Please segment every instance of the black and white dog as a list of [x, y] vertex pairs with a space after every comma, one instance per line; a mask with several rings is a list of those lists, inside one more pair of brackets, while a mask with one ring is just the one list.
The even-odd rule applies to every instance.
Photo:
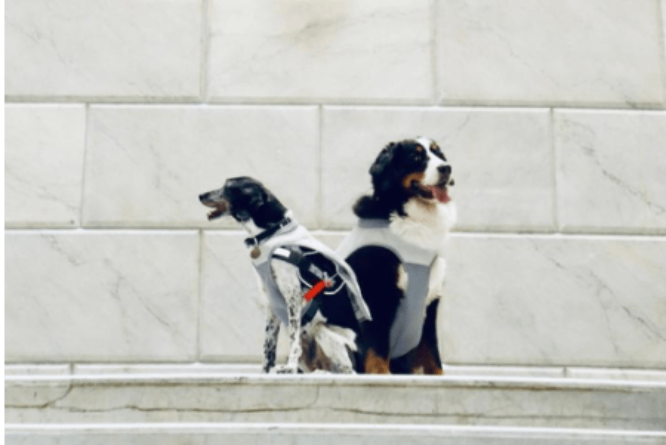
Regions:
[[351, 374], [355, 367], [356, 338], [362, 336], [362, 327], [372, 317], [363, 301], [352, 270], [334, 251], [321, 243], [293, 219], [290, 211], [265, 187], [257, 180], [247, 177], [229, 178], [223, 187], [200, 195], [200, 203], [215, 209], [208, 214], [209, 221], [229, 215], [244, 226], [251, 236], [245, 242], [249, 249], [252, 262], [259, 277], [260, 287], [268, 297], [269, 307], [265, 331], [263, 372], [269, 372], [275, 365], [277, 341], [281, 322], [289, 328], [290, 347], [287, 365], [275, 367], [277, 373], [311, 372], [319, 370]]
[[380, 153], [370, 169], [374, 194], [361, 197], [354, 206], [354, 212], [360, 218], [357, 225], [338, 250], [355, 272], [365, 300], [374, 318], [366, 328], [365, 344], [359, 344], [363, 352], [363, 371], [369, 373], [410, 373], [443, 374], [438, 346], [436, 323], [439, 300], [442, 295], [446, 264], [443, 256], [449, 232], [456, 220], [456, 207], [450, 196], [450, 188], [454, 183], [451, 176], [452, 168], [436, 143], [425, 137], [388, 144]]

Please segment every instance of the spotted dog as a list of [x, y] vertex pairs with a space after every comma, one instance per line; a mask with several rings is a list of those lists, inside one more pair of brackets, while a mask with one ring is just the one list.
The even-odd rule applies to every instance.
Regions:
[[438, 348], [436, 322], [446, 267], [444, 256], [448, 233], [456, 221], [456, 207], [450, 195], [450, 187], [454, 185], [451, 166], [437, 144], [430, 139], [418, 138], [388, 144], [379, 154], [369, 171], [372, 179], [373, 194], [361, 197], [355, 204], [354, 211], [359, 218], [357, 225], [343, 242], [338, 250], [355, 272], [365, 300], [373, 316], [366, 330], [365, 342], [358, 345], [363, 351], [364, 363], [359, 368], [368, 373], [410, 373], [443, 374]]
[[[265, 187], [257, 180], [247, 177], [228, 178], [223, 187], [200, 195], [199, 199], [202, 204], [213, 209], [208, 215], [209, 221], [230, 215], [251, 234], [245, 241], [262, 289], [269, 301], [264, 346], [263, 372], [275, 371], [281, 373], [323, 371], [352, 373], [356, 365], [356, 341], [363, 338], [363, 328], [371, 318], [352, 270], [339, 255], [316, 239], [294, 219], [290, 211]], [[275, 367], [278, 334], [282, 324], [288, 326], [290, 346], [287, 364]]]

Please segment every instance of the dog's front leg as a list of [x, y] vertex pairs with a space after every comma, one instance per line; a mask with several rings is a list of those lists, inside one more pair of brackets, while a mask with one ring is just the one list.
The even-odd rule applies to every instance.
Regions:
[[294, 266], [280, 260], [272, 260], [271, 266], [276, 279], [276, 283], [287, 304], [289, 323], [288, 323], [290, 347], [287, 365], [275, 367], [278, 373], [297, 373], [299, 360], [302, 352], [301, 343], [301, 304], [302, 294], [300, 282], [298, 278], [298, 269]]
[[276, 354], [278, 337], [280, 329], [280, 321], [271, 308], [269, 307], [266, 321], [265, 336], [263, 351], [264, 351], [264, 357], [262, 367], [262, 372], [267, 373], [275, 366]]

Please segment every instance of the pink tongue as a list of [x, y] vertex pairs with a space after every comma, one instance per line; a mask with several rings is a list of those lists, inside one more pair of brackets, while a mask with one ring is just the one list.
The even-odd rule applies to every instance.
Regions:
[[449, 198], [448, 192], [445, 188], [443, 189], [435, 186], [431, 186], [430, 189], [436, 199], [441, 203], [448, 203], [450, 200], [450, 196]]

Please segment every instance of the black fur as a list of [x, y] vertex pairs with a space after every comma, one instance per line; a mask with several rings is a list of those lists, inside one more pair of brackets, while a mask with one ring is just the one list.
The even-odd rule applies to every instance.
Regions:
[[[373, 194], [361, 197], [355, 204], [353, 208], [355, 214], [361, 219], [388, 219], [391, 215], [406, 216], [404, 206], [412, 198], [422, 193], [416, 181], [405, 181], [413, 174], [424, 172], [427, 166], [428, 158], [426, 150], [445, 161], [445, 156], [434, 141], [430, 147], [424, 147], [415, 140], [404, 140], [399, 142], [389, 143], [379, 154], [369, 171], [372, 178]], [[367, 246], [351, 254], [346, 260], [355, 272], [365, 300], [372, 314], [373, 319], [365, 328], [366, 344], [360, 346], [364, 353], [371, 348], [377, 355], [387, 360], [389, 355], [389, 334], [404, 292], [397, 286], [398, 278], [399, 259], [393, 252], [381, 247]], [[436, 368], [442, 368], [437, 344], [436, 317], [439, 301], [435, 300], [428, 307], [422, 335], [422, 351], [415, 349], [403, 356], [390, 360], [390, 368], [392, 373], [412, 373], [423, 355], [423, 350], [429, 351]], [[451, 167], [446, 165], [446, 171], [440, 170], [444, 184], [450, 180]]]
[[[288, 209], [260, 182], [250, 177], [237, 177], [228, 179], [222, 188], [201, 194], [199, 198], [204, 205], [219, 209], [221, 205], [225, 211], [218, 216], [229, 214], [239, 222], [246, 222], [251, 219], [258, 228], [269, 229], [280, 223], [284, 219]], [[323, 298], [319, 310], [329, 323], [351, 329], [356, 333], [357, 339], [364, 339], [364, 330], [357, 320], [350, 302], [350, 297], [340, 293], [330, 298], [323, 294], [317, 298]], [[359, 362], [359, 356], [352, 357], [352, 362]], [[275, 359], [274, 353], [269, 359], [274, 363]], [[349, 292], [346, 287], [340, 292]]]
[[382, 247], [372, 246], [366, 246], [351, 254], [346, 260], [355, 273], [365, 301], [370, 309], [373, 319], [364, 326], [364, 337], [367, 341], [359, 344], [359, 359], [357, 372], [362, 372], [363, 359], [368, 349], [373, 349], [380, 357], [388, 357], [389, 351], [389, 337], [390, 329], [396, 314], [400, 301], [403, 297], [403, 293], [396, 285], [400, 263], [399, 258], [391, 251]]
[[[405, 216], [404, 205], [410, 198], [420, 193], [420, 189], [414, 184], [403, 184], [403, 179], [411, 173], [423, 172], [427, 164], [427, 155], [424, 148], [416, 140], [405, 140], [390, 143], [382, 150], [369, 170], [372, 179], [373, 189], [373, 195], [367, 195], [360, 198], [355, 204], [353, 209], [356, 215], [361, 218], [380, 218], [385, 219], [394, 212], [401, 216]], [[447, 160], [437, 144], [433, 143], [432, 147], [426, 148], [433, 154], [443, 160]], [[450, 174], [450, 166], [447, 173]]]
[[427, 155], [419, 143], [413, 140], [406, 140], [400, 142], [388, 144], [381, 152], [369, 170], [372, 180], [374, 192], [372, 196], [365, 196], [359, 199], [354, 207], [355, 214], [361, 218], [388, 218], [392, 212], [396, 212], [401, 216], [405, 215], [403, 207], [409, 198], [413, 196], [414, 192], [404, 187], [401, 180], [410, 173], [425, 170], [427, 162]]
[[238, 177], [228, 179], [222, 189], [212, 191], [200, 195], [200, 201], [205, 204], [216, 199], [224, 199], [228, 204], [227, 212], [239, 222], [246, 222], [251, 218], [258, 227], [267, 229], [282, 221], [287, 210], [277, 198], [257, 180], [249, 177]]

